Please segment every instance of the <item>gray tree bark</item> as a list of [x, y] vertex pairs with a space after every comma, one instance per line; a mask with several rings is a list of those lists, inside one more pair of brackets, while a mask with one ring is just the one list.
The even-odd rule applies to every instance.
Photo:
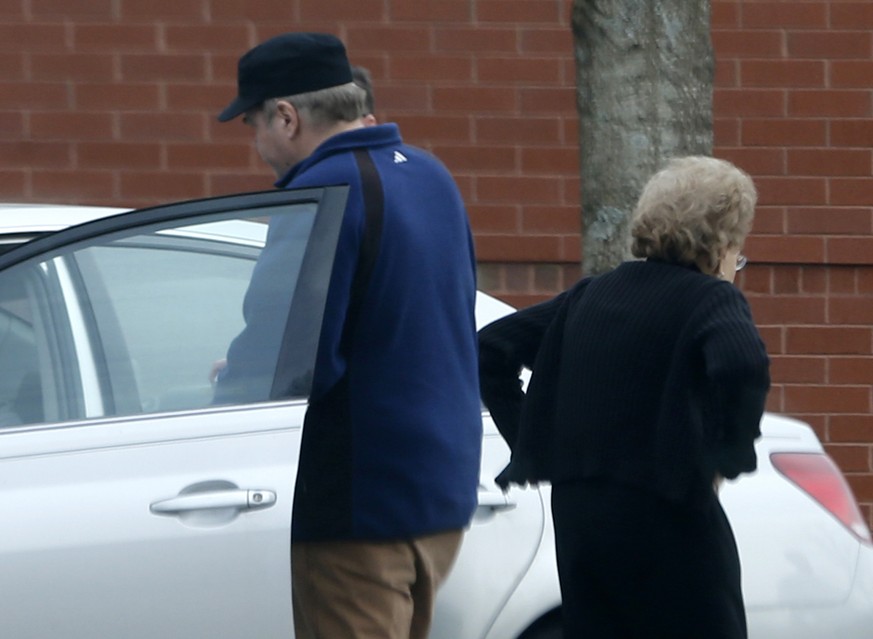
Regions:
[[629, 220], [641, 190], [648, 178], [670, 157], [693, 154], [711, 155], [712, 149], [712, 94], [714, 61], [710, 37], [710, 0], [574, 0], [572, 19], [577, 70], [577, 105], [580, 122], [581, 188], [584, 274], [595, 274], [610, 270], [629, 257]]

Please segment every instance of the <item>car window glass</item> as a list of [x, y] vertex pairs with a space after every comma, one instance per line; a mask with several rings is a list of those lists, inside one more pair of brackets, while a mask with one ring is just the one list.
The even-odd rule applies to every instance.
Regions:
[[39, 281], [36, 273], [26, 269], [17, 269], [0, 282], [0, 368], [3, 372], [0, 376], [0, 426], [15, 425], [43, 421], [44, 417], [43, 403], [40, 397], [39, 364], [39, 354], [35, 337], [34, 325], [36, 317], [34, 285]]
[[317, 204], [300, 204], [260, 210], [255, 214], [216, 215], [103, 236], [67, 247], [43, 258], [30, 260], [0, 272], [0, 371], [0, 427], [106, 415], [122, 415], [199, 408], [221, 403], [254, 402], [268, 400], [291, 304], [312, 231]]

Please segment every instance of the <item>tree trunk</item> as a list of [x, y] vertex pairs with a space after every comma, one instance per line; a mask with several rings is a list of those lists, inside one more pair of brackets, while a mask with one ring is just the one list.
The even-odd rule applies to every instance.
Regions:
[[713, 55], [710, 37], [710, 0], [574, 0], [572, 19], [577, 69], [577, 104], [580, 120], [581, 188], [584, 274], [595, 274], [610, 270], [629, 257], [629, 220], [644, 183], [671, 156], [712, 153], [712, 101]]

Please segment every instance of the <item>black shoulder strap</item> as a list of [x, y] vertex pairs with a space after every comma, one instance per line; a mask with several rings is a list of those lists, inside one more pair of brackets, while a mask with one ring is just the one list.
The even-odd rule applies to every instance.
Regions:
[[350, 292], [349, 304], [342, 341], [342, 349], [348, 348], [375, 265], [379, 252], [381, 240], [383, 220], [384, 194], [381, 179], [371, 157], [366, 150], [359, 149], [354, 152], [361, 178], [365, 213], [364, 230], [357, 265]]
[[[364, 227], [359, 256], [349, 296], [349, 306], [341, 337], [340, 348], [343, 353], [348, 353], [360, 311], [371, 277], [379, 251], [382, 231], [383, 205], [384, 197], [381, 180], [370, 156], [365, 150], [359, 150], [354, 153], [361, 177], [365, 214]], [[282, 342], [276, 374], [270, 395], [271, 399], [298, 396], [305, 396], [309, 394], [313, 375], [312, 364], [308, 364], [304, 372], [299, 371], [293, 367], [283, 366], [282, 362], [287, 359], [295, 341], [289, 338], [287, 330]]]

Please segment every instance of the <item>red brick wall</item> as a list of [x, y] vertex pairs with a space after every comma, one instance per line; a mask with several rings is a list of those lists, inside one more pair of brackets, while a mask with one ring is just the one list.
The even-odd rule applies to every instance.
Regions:
[[[569, 0], [56, 0], [5, 0], [0, 7], [0, 199], [91, 203], [136, 206], [272, 186], [272, 176], [253, 152], [247, 130], [239, 123], [219, 125], [214, 116], [231, 96], [238, 53], [273, 34], [290, 29], [333, 31], [346, 41], [353, 61], [371, 68], [377, 86], [377, 116], [400, 123], [407, 140], [435, 151], [449, 166], [464, 192], [476, 235], [482, 287], [518, 304], [528, 304], [562, 289], [579, 277], [579, 185]], [[715, 108], [716, 155], [729, 158], [753, 174], [761, 192], [761, 207], [747, 251], [753, 263], [740, 279], [774, 359], [770, 408], [810, 421], [848, 476], [873, 524], [873, 188], [873, 3], [866, 1], [800, 1], [712, 0], [713, 40], [717, 57]]]
[[712, 6], [713, 43], [718, 58], [714, 108], [717, 154], [735, 161], [753, 174], [761, 195], [754, 233], [746, 250], [754, 264], [741, 280], [773, 359], [773, 385], [769, 409], [794, 415], [811, 423], [845, 472], [870, 521], [873, 498], [873, 420], [871, 398], [873, 374], [873, 100], [873, 2], [767, 2], [714, 0]]

